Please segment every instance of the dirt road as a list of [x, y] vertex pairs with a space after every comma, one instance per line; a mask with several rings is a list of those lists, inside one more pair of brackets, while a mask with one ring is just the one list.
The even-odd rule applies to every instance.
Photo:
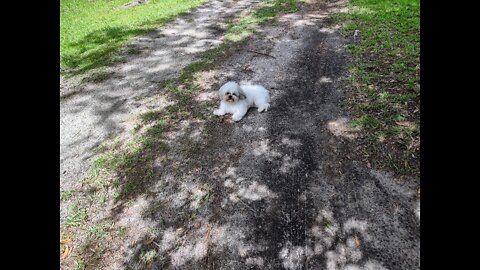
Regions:
[[[275, 23], [262, 27], [240, 52], [228, 58], [221, 66], [210, 72], [212, 86], [209, 98], [215, 98], [214, 92], [229, 78], [242, 83], [256, 83], [264, 85], [272, 94], [272, 103], [268, 112], [262, 114], [252, 109], [240, 123], [209, 121], [201, 125], [187, 122], [177, 137], [190, 138], [193, 146], [187, 152], [174, 147], [164, 156], [165, 163], [157, 164], [158, 178], [126, 201], [122, 201], [120, 210], [113, 207], [101, 218], [114, 220], [116, 225], [128, 229], [124, 240], [111, 243], [112, 254], [104, 264], [109, 269], [338, 269], [420, 269], [420, 211], [419, 178], [396, 178], [387, 172], [372, 170], [350, 157], [351, 147], [350, 142], [355, 139], [355, 131], [348, 128], [348, 112], [343, 107], [348, 56], [344, 51], [345, 40], [337, 33], [338, 28], [328, 17], [346, 4], [342, 1], [326, 1], [303, 5], [297, 13], [281, 15]], [[121, 109], [133, 96], [123, 96], [120, 89], [113, 98], [98, 99], [112, 102], [104, 110], [103, 125], [93, 122], [91, 128], [79, 125], [80, 138], [93, 134], [97, 128], [116, 129], [116, 124], [109, 125], [110, 117], [109, 111], [125, 115], [133, 112]], [[152, 250], [158, 257], [146, 267], [141, 260], [142, 256]], [[131, 85], [138, 84], [137, 77], [126, 76], [122, 80]], [[71, 109], [75, 106], [63, 104], [63, 110]], [[143, 88], [140, 94], [148, 95], [149, 89]], [[86, 104], [90, 97], [85, 96], [84, 106], [98, 106]], [[84, 99], [80, 96], [75, 99], [78, 103]]]
[[160, 82], [176, 77], [180, 70], [195, 59], [200, 53], [219, 44], [229, 22], [242, 12], [246, 12], [260, 2], [259, 0], [241, 0], [239, 1], [211, 1], [185, 16], [177, 19], [154, 32], [136, 39], [128, 45], [128, 49], [140, 51], [139, 54], [120, 53], [121, 63], [107, 67], [104, 72], [106, 80], [85, 83], [80, 86], [70, 87], [65, 83], [61, 87], [60, 114], [60, 182], [63, 189], [69, 190], [86, 175], [95, 152], [95, 148], [108, 137], [117, 136], [126, 137], [132, 129], [133, 117], [146, 110], [160, 106], [160, 101], [148, 99], [162, 90], [158, 86]]

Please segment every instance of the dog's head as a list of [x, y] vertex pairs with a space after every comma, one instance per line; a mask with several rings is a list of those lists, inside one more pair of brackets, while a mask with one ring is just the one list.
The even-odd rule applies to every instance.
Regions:
[[239, 85], [235, 82], [234, 81], [230, 81], [223, 85], [219, 90], [219, 95], [220, 99], [230, 103], [234, 103], [238, 102], [238, 101], [246, 98], [246, 96]]

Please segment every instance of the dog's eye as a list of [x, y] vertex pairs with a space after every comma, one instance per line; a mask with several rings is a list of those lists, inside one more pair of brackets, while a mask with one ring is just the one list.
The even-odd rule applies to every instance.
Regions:
[[238, 94], [232, 93], [233, 96], [236, 96]]
[[230, 93], [231, 92], [226, 92], [226, 95], [229, 95]]

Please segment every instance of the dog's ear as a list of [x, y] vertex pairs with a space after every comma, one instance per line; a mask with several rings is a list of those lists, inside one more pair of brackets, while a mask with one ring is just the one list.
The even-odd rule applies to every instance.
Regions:
[[220, 99], [223, 99], [224, 91], [224, 87], [222, 86], [218, 91], [218, 95]]
[[239, 95], [239, 99], [241, 100], [246, 99], [246, 96], [244, 92], [241, 87], [238, 87]]

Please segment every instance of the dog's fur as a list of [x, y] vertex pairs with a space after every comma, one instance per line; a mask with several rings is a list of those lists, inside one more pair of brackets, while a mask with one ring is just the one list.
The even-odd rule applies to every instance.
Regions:
[[233, 114], [232, 120], [237, 121], [241, 120], [247, 112], [250, 107], [257, 107], [259, 112], [268, 111], [270, 99], [269, 93], [263, 86], [257, 85], [240, 85], [233, 81], [225, 83], [219, 90], [220, 107], [212, 113], [220, 116], [229, 113]]

